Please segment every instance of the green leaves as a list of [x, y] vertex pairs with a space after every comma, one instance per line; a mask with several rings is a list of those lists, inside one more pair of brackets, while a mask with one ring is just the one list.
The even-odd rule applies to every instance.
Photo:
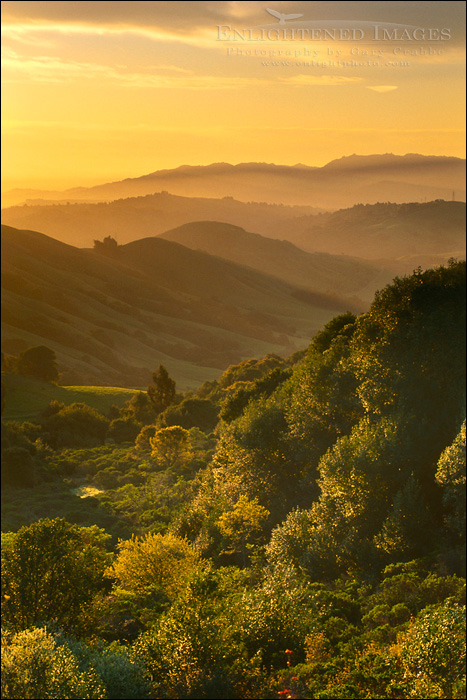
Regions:
[[466, 506], [466, 422], [464, 419], [461, 429], [452, 444], [444, 450], [438, 462], [435, 481], [443, 487], [443, 503], [445, 511], [445, 520], [448, 531], [456, 543], [465, 544]]
[[57, 644], [55, 636], [40, 628], [21, 632], [8, 639], [2, 648], [1, 675], [2, 698], [42, 698], [46, 699], [81, 698], [107, 698], [106, 690], [94, 669], [81, 671], [77, 660], [66, 644]]
[[247, 543], [251, 543], [255, 535], [261, 532], [264, 523], [267, 519], [269, 515], [269, 511], [259, 504], [257, 499], [250, 500], [244, 496], [240, 496], [232, 510], [224, 512], [220, 517], [216, 523], [221, 533], [232, 545], [235, 551], [241, 552], [243, 565], [246, 566], [247, 560], [247, 556], [246, 551]]
[[51, 382], [56, 382], [59, 377], [56, 361], [56, 355], [54, 351], [45, 346], [30, 347], [19, 355], [17, 361], [17, 373], [31, 376]]
[[141, 538], [133, 537], [129, 540], [124, 541], [120, 540], [118, 544], [119, 552], [113, 564], [106, 572], [108, 576], [115, 579], [121, 588], [139, 594], [143, 594], [152, 591], [160, 592], [170, 597], [174, 597], [182, 591], [186, 585], [188, 578], [198, 566], [199, 558], [189, 542], [173, 535], [149, 534]]
[[21, 528], [11, 540], [8, 547], [2, 553], [2, 592], [9, 597], [4, 613], [6, 621], [17, 631], [41, 622], [56, 620], [67, 629], [79, 628], [84, 606], [104, 584], [103, 574], [108, 558], [104, 548], [108, 536], [98, 528], [78, 528], [59, 518], [52, 520], [46, 519], [38, 521], [29, 526]]
[[465, 634], [465, 608], [447, 602], [440, 606], [427, 608], [420, 613], [400, 642], [400, 655], [410, 690], [410, 697], [434, 697], [449, 698], [453, 697], [453, 687], [463, 678], [465, 667], [466, 641]]
[[169, 377], [168, 373], [164, 366], [160, 365], [157, 372], [153, 373], [153, 384], [148, 387], [147, 393], [153, 405], [156, 415], [158, 415], [171, 405], [175, 397], [175, 381]]
[[149, 438], [149, 442], [152, 450], [151, 455], [154, 458], [160, 469], [170, 469], [177, 470], [184, 464], [190, 461], [193, 456], [191, 441], [191, 437], [189, 431], [179, 426], [172, 426], [167, 428], [163, 428], [157, 431], [153, 437]]

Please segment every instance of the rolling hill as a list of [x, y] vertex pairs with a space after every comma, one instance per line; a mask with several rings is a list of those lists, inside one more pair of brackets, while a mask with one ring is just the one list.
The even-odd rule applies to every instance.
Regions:
[[43, 231], [61, 241], [80, 247], [91, 247], [94, 240], [110, 235], [123, 244], [143, 237], [154, 236], [186, 223], [203, 220], [224, 221], [268, 236], [283, 238], [295, 219], [320, 211], [310, 207], [294, 207], [253, 202], [245, 203], [226, 197], [222, 199], [183, 197], [164, 193], [118, 200], [107, 203], [60, 204], [17, 206], [2, 210], [2, 222], [15, 227]]
[[[404, 204], [386, 203], [359, 205], [333, 212], [317, 212], [311, 207], [286, 206], [253, 202], [246, 203], [227, 197], [222, 199], [181, 197], [167, 192], [104, 203], [59, 204], [43, 206], [18, 206], [2, 210], [2, 222], [20, 229], [39, 230], [63, 242], [79, 247], [91, 247], [94, 241], [112, 235], [121, 245], [145, 237], [159, 236], [184, 225], [202, 221], [221, 222], [274, 239], [286, 240], [309, 252], [322, 252], [376, 260], [382, 258], [396, 259], [404, 256], [457, 254], [465, 248], [465, 202], [437, 200], [423, 203], [412, 202]], [[222, 249], [213, 248], [214, 239], [205, 250], [228, 257]], [[250, 264], [247, 260], [233, 257], [236, 261]]]
[[[306, 217], [295, 222], [295, 227], [291, 231], [289, 237], [295, 244], [308, 251], [319, 251], [340, 255], [353, 255], [370, 260], [376, 260], [381, 258], [396, 259], [409, 256], [415, 260], [428, 256], [440, 256], [446, 260], [452, 256], [465, 256], [466, 206], [464, 202], [438, 200], [425, 203], [358, 205], [353, 208]], [[414, 266], [423, 265], [421, 261]]]
[[30, 421], [36, 419], [38, 415], [53, 400], [69, 405], [76, 402], [85, 403], [106, 415], [113, 405], [121, 407], [134, 396], [134, 390], [117, 387], [67, 386], [56, 385], [32, 377], [11, 373], [2, 373], [2, 380], [7, 398], [4, 412], [2, 418], [7, 421]]
[[242, 201], [255, 201], [336, 209], [352, 206], [357, 203], [375, 203], [379, 201], [392, 201], [403, 202], [438, 198], [451, 199], [454, 190], [458, 199], [465, 200], [465, 161], [458, 158], [407, 154], [402, 156], [390, 154], [362, 156], [353, 154], [333, 161], [322, 167], [312, 167], [304, 165], [287, 166], [264, 163], [241, 163], [237, 165], [218, 163], [205, 166], [184, 166], [171, 170], [161, 170], [136, 178], [131, 178], [87, 188], [79, 187], [61, 191], [13, 190], [3, 195], [5, 205], [16, 205], [32, 199], [105, 201], [151, 194], [165, 190], [173, 194], [191, 197], [218, 197], [231, 196]]
[[248, 266], [292, 284], [323, 293], [341, 295], [359, 295], [365, 288], [365, 293], [371, 287], [371, 300], [377, 287], [391, 281], [392, 277], [379, 267], [351, 257], [330, 255], [326, 253], [308, 253], [287, 241], [268, 238], [255, 233], [246, 232], [243, 228], [224, 223], [209, 221], [188, 223], [159, 235], [160, 238], [176, 242], [192, 249], [197, 249]]
[[46, 345], [56, 352], [63, 383], [136, 387], [147, 385], [160, 362], [165, 365], [181, 389], [192, 388], [219, 375], [220, 370], [244, 358], [275, 352], [287, 354], [307, 345], [311, 337], [332, 317], [347, 308], [339, 300], [305, 295], [302, 289], [244, 266], [158, 238], [142, 239], [118, 248], [116, 258], [105, 257], [92, 250], [80, 250], [37, 232], [2, 226], [2, 350], [13, 354], [33, 345]]

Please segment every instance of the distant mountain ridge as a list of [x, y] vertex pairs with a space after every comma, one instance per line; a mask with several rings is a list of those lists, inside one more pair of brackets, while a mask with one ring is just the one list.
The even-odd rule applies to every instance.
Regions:
[[[465, 161], [456, 157], [438, 156], [380, 154], [364, 156], [353, 155], [334, 160], [322, 167], [313, 167], [300, 164], [288, 166], [265, 163], [218, 163], [202, 166], [184, 165], [174, 169], [157, 171], [141, 176], [90, 187], [79, 187], [62, 191], [14, 190], [3, 194], [4, 206], [20, 204], [28, 199], [67, 200], [97, 200], [106, 201], [150, 194], [164, 190], [177, 195], [193, 197], [216, 197], [231, 196], [242, 201], [254, 201], [337, 209], [360, 203], [373, 203], [387, 200], [387, 183], [407, 183], [412, 186], [411, 199], [436, 198], [451, 198], [453, 189], [460, 200], [465, 199]], [[365, 194], [364, 185], [372, 185], [372, 194]], [[405, 201], [402, 191], [400, 201]]]

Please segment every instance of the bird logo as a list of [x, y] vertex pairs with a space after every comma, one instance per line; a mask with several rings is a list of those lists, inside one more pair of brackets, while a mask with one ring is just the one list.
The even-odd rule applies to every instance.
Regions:
[[267, 12], [278, 19], [280, 25], [285, 25], [286, 20], [291, 20], [298, 19], [304, 16], [303, 14], [286, 14], [280, 13], [270, 8], [266, 8]]

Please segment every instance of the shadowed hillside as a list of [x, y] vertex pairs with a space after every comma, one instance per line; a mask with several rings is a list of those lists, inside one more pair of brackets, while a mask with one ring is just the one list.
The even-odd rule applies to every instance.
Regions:
[[33, 231], [21, 231], [5, 226], [2, 230], [2, 349], [7, 353], [16, 353], [35, 345], [46, 345], [56, 352], [64, 384], [102, 384], [126, 386], [145, 386], [158, 363], [164, 363], [181, 388], [194, 386], [218, 375], [219, 370], [246, 357], [263, 355], [269, 352], [287, 353], [304, 346], [320, 327], [345, 307], [337, 300], [304, 296], [299, 288], [240, 265], [157, 238], [140, 240], [118, 248], [116, 258], [108, 258], [92, 250], [80, 250]]
[[358, 295], [362, 289], [373, 286], [373, 292], [382, 282], [385, 272], [379, 267], [351, 257], [337, 256], [321, 253], [309, 254], [288, 241], [276, 240], [246, 231], [242, 228], [228, 224], [210, 221], [189, 223], [160, 235], [164, 239], [177, 242], [192, 249], [198, 249], [246, 265], [283, 280], [310, 290], [340, 295]]

